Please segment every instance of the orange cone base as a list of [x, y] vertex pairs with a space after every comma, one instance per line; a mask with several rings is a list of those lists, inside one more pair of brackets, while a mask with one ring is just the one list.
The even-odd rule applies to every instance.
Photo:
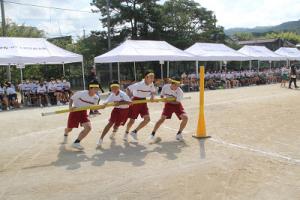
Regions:
[[204, 139], [208, 139], [212, 137], [210, 136], [201, 136], [193, 135], [193, 137], [200, 140]]

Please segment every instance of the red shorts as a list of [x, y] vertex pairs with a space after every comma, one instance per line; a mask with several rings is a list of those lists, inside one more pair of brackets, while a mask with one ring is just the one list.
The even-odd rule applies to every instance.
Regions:
[[109, 122], [113, 123], [115, 127], [119, 127], [121, 125], [123, 126], [126, 122], [128, 118], [129, 108], [114, 108], [111, 113], [111, 118], [110, 116]]
[[[142, 118], [147, 115], [149, 115], [149, 113], [147, 103], [143, 103], [141, 104], [136, 104], [130, 105], [129, 110], [129, 112], [128, 117], [132, 119], [137, 119], [140, 114]], [[135, 97], [131, 100], [142, 100], [146, 98], [139, 98]]]
[[72, 112], [69, 114], [67, 128], [78, 128], [80, 123], [81, 126], [84, 123], [90, 122], [90, 120], [88, 118], [87, 111], [85, 110], [83, 111]]
[[181, 103], [179, 104], [177, 104], [165, 103], [165, 107], [164, 107], [162, 115], [166, 116], [167, 119], [171, 119], [173, 113], [175, 113], [177, 115], [178, 119], [182, 120], [181, 119], [180, 115], [185, 114], [185, 113], [184, 109]]

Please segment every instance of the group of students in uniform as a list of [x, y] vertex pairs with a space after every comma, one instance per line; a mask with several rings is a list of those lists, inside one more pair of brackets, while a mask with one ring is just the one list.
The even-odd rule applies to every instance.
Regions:
[[231, 71], [210, 71], [206, 72], [205, 77], [205, 87], [209, 89], [230, 88], [241, 87], [245, 86], [258, 85], [276, 83], [281, 82], [282, 78], [282, 73], [280, 68], [275, 68], [273, 69], [262, 69], [258, 71], [253, 70]]
[[27, 80], [19, 85], [19, 89], [21, 94], [22, 103], [27, 106], [38, 105], [41, 107], [45, 106], [58, 105], [62, 105], [68, 102], [71, 95], [72, 94], [71, 89], [71, 84], [65, 79], [57, 79], [51, 78], [49, 82], [41, 80], [42, 81], [34, 80]]
[[[103, 104], [105, 106], [113, 102], [114, 106], [107, 124], [102, 131], [99, 140], [97, 144], [97, 148], [101, 148], [104, 138], [108, 132], [112, 129], [111, 139], [113, 139], [119, 127], [126, 125], [126, 130], [123, 137], [123, 141], [128, 141], [128, 136], [131, 136], [134, 141], [138, 141], [138, 134], [150, 121], [150, 116], [148, 106], [146, 102], [139, 102], [138, 104], [134, 103], [139, 100], [143, 101], [150, 97], [150, 102], [157, 102], [155, 96], [157, 91], [153, 83], [154, 82], [155, 74], [151, 71], [147, 71], [144, 76], [144, 80], [133, 84], [128, 87], [125, 92], [120, 89], [120, 85], [117, 81], [113, 81], [110, 85], [110, 94]], [[165, 120], [171, 118], [174, 112], [181, 121], [179, 129], [176, 135], [176, 140], [183, 141], [182, 132], [186, 125], [188, 120], [188, 117], [181, 103], [183, 99], [183, 92], [180, 86], [180, 78], [173, 77], [175, 78], [170, 79], [170, 83], [164, 85], [160, 94], [161, 98], [168, 97], [175, 98], [175, 101], [166, 102], [160, 118], [156, 123], [153, 130], [149, 135], [149, 143], [156, 143], [161, 139], [156, 136], [156, 132]], [[68, 118], [67, 127], [64, 132], [64, 136], [67, 137], [74, 128], [78, 128], [80, 124], [83, 128], [79, 135], [72, 145], [75, 149], [84, 150], [80, 143], [88, 134], [92, 128], [86, 109], [82, 111], [70, 112]], [[95, 79], [88, 84], [88, 90], [76, 92], [70, 99], [69, 105], [69, 109], [74, 111], [74, 109], [98, 104], [99, 97], [97, 93], [99, 89], [99, 84]], [[143, 119], [133, 130], [132, 128], [136, 120], [140, 115]]]

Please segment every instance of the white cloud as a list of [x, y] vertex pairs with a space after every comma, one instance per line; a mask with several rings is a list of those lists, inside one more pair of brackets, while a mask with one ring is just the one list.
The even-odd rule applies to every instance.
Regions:
[[[54, 9], [36, 8], [37, 7], [24, 6], [6, 3], [5, 5], [6, 11], [6, 17], [11, 19], [15, 22], [19, 24], [25, 24], [29, 25], [36, 26], [46, 32], [48, 37], [53, 37], [63, 35], [71, 35], [75, 37], [82, 36], [83, 34], [83, 29], [85, 29], [87, 34], [92, 30], [98, 30], [102, 28], [101, 24], [99, 20], [100, 14], [80, 12], [74, 12], [58, 10]], [[38, 1], [34, 0], [13, 0], [16, 2], [54, 7], [73, 9], [80, 10], [91, 11], [91, 7], [88, 1], [84, 0], [76, 0], [76, 4], [74, 0], [50, 0], [52, 1], [42, 0]]]
[[[218, 20], [218, 24], [226, 28], [237, 27], [249, 27], [275, 25], [292, 20], [300, 20], [300, 0], [283, 0], [279, 1], [271, 0], [195, 0], [203, 6], [215, 12]], [[96, 14], [90, 13], [72, 12], [50, 9], [37, 8], [5, 3], [7, 17], [20, 24], [24, 23], [25, 24], [35, 26], [45, 31], [49, 37], [60, 35], [60, 29], [62, 35], [82, 36], [83, 32], [83, 28], [85, 27], [87, 35], [91, 30], [99, 30], [103, 29], [99, 20], [100, 16], [100, 12]], [[13, 0], [16, 2], [31, 4], [35, 4], [47, 6], [66, 8], [91, 11], [90, 1], [84, 0]]]
[[225, 28], [238, 27], [245, 27], [266, 26], [277, 25], [284, 22], [294, 20], [300, 20], [300, 0], [284, 0], [279, 1], [271, 0], [234, 0], [236, 1], [228, 0], [195, 0], [203, 6], [215, 12], [218, 20], [218, 24], [224, 26]]

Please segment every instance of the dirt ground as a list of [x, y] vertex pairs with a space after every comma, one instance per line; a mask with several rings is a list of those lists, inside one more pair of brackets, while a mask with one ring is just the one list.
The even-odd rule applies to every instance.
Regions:
[[147, 144], [147, 139], [153, 127], [153, 123], [159, 118], [163, 105], [158, 103], [150, 105], [151, 123], [139, 133], [139, 143], [125, 143], [121, 140], [125, 129], [121, 127], [115, 141], [111, 141], [107, 135], [104, 141], [103, 150], [95, 150], [99, 134], [109, 117], [111, 109], [102, 110], [102, 115], [91, 119], [93, 126], [92, 132], [81, 144], [86, 148], [82, 152], [74, 150], [70, 147], [73, 140], [78, 136], [79, 130], [74, 131], [66, 144], [63, 137], [63, 130], [66, 124], [67, 114], [45, 117], [41, 117], [41, 112], [53, 111], [65, 107], [40, 108], [7, 112], [0, 113], [0, 200], [20, 199], [25, 200], [58, 199], [71, 200], [94, 199], [211, 199], [242, 200], [246, 199], [283, 200], [300, 200], [300, 91], [284, 89], [277, 85], [253, 87], [213, 91], [206, 92], [205, 107], [207, 134], [213, 138], [201, 142], [191, 137], [196, 131], [198, 111], [198, 93], [186, 93], [193, 98], [183, 102], [189, 117], [189, 122], [184, 133], [185, 143], [175, 141], [175, 136], [179, 123], [175, 117], [164, 124], [157, 133], [162, 139], [160, 143], [152, 145]]

